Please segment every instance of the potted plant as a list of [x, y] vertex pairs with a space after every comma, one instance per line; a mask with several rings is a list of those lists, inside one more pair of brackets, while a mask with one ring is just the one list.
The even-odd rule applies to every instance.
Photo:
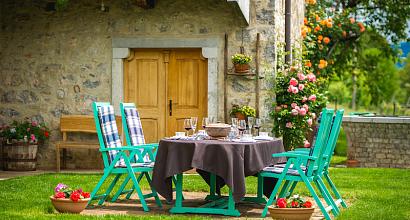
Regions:
[[88, 203], [90, 200], [90, 193], [86, 192], [84, 192], [81, 188], [77, 189], [73, 189], [66, 185], [62, 183], [60, 183], [55, 187], [54, 191], [54, 195], [50, 196], [50, 201], [51, 199], [52, 204], [57, 211], [61, 213], [79, 213], [83, 211], [86, 207]]
[[238, 53], [232, 56], [232, 63], [234, 64], [235, 72], [238, 73], [248, 73], [249, 71], [249, 64], [252, 60], [253, 59], [249, 56], [244, 54]]
[[38, 123], [35, 121], [26, 120], [24, 121], [15, 121], [9, 125], [0, 127], [0, 137], [3, 141], [4, 151], [4, 155], [3, 155], [5, 162], [4, 166], [4, 170], [23, 171], [30, 171], [36, 169], [36, 162], [38, 147], [38, 143], [42, 144], [49, 138], [50, 132], [44, 123]]
[[275, 205], [272, 206], [274, 207], [269, 207], [269, 211], [272, 218], [274, 219], [297, 220], [309, 220], [314, 210], [314, 209], [311, 202], [303, 198], [298, 195], [294, 195], [289, 198], [290, 199], [282, 198], [278, 198]]
[[230, 113], [231, 116], [234, 117], [238, 118], [238, 120], [247, 120], [248, 117], [255, 117], [256, 115], [256, 111], [254, 108], [247, 105], [240, 106], [238, 105], [233, 105], [231, 110]]

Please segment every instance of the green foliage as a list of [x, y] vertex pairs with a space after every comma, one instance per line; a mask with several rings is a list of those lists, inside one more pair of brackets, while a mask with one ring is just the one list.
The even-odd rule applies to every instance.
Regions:
[[410, 53], [405, 61], [406, 63], [406, 65], [398, 72], [399, 82], [399, 88], [402, 88], [398, 91], [397, 96], [397, 100], [405, 105], [410, 105]]
[[0, 127], [0, 136], [9, 142], [12, 142], [12, 140], [28, 142], [33, 142], [35, 143], [39, 141], [44, 141], [49, 138], [50, 131], [48, 127], [43, 123], [38, 123], [34, 121], [31, 121], [27, 120], [25, 121], [14, 121], [10, 126], [6, 126]]
[[62, 11], [66, 9], [68, 5], [69, 0], [56, 0], [55, 7], [57, 11]]
[[336, 1], [332, 0], [318, 0], [318, 4], [322, 5], [325, 10], [337, 12], [342, 12], [352, 17], [358, 17], [363, 18], [363, 22], [368, 26], [387, 37], [389, 37], [394, 43], [409, 37], [407, 29], [408, 25], [408, 21], [410, 18], [410, 6], [408, 0], [340, 0]]
[[234, 105], [233, 106], [230, 112], [231, 117], [232, 116], [235, 116], [236, 113], [240, 113], [246, 116], [247, 117], [254, 117], [256, 116], [256, 112], [255, 108], [245, 105], [244, 106]]
[[232, 56], [232, 62], [235, 64], [247, 64], [251, 62], [252, 60], [253, 59], [249, 56], [244, 54], [236, 54]]

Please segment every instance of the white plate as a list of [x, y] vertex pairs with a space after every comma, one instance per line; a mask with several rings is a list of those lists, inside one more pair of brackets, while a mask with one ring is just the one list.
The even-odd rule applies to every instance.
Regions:
[[256, 140], [250, 139], [250, 140], [236, 139], [231, 140], [234, 142], [245, 143], [252, 143], [256, 142]]
[[256, 140], [273, 140], [274, 138], [273, 137], [265, 136], [257, 136], [253, 138]]

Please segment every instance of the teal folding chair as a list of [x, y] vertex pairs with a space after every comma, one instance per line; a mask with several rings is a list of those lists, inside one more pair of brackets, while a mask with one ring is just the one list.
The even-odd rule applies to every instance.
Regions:
[[[130, 146], [132, 145], [122, 146], [118, 133], [113, 107], [109, 103], [93, 102], [93, 108], [94, 116], [98, 138], [104, 164], [104, 173], [97, 185], [93, 190], [90, 196], [90, 204], [92, 200], [100, 199], [98, 205], [102, 205], [107, 198], [122, 175], [127, 175], [127, 178], [131, 179], [133, 190], [136, 190], [144, 211], [150, 211], [145, 200], [147, 198], [154, 197], [157, 205], [163, 207], [155, 190], [151, 187], [151, 193], [144, 195], [141, 190], [139, 182], [143, 176], [148, 176], [148, 173], [153, 170], [153, 165], [151, 164], [140, 162], [135, 160], [136, 156], [141, 159], [147, 152], [152, 152], [155, 146], [150, 145]], [[97, 193], [110, 174], [114, 174], [115, 176], [104, 193], [99, 195]], [[140, 173], [139, 178], [135, 177], [135, 173]]]
[[[326, 159], [323, 164], [324, 167], [322, 168], [323, 172], [318, 174], [320, 175], [322, 181], [325, 180], [329, 186], [335, 197], [335, 201], [334, 202], [337, 206], [341, 205], [342, 207], [347, 208], [347, 204], [343, 199], [329, 175], [329, 167], [331, 163], [331, 159], [333, 155], [339, 135], [341, 127], [344, 112], [344, 108], [336, 111], [328, 141], [327, 142], [324, 155]], [[308, 154], [310, 152], [303, 148], [294, 149], [296, 153]], [[294, 182], [289, 192], [289, 196], [291, 194], [296, 186], [297, 182]]]
[[[334, 110], [328, 109], [324, 109], [322, 112], [322, 124], [319, 128], [316, 145], [311, 155], [307, 155], [293, 152], [289, 152], [274, 154], [271, 156], [276, 157], [287, 157], [287, 162], [284, 167], [278, 166], [266, 167], [259, 175], [263, 177], [273, 177], [278, 179], [276, 184], [262, 213], [262, 217], [266, 216], [269, 206], [276, 200], [276, 196], [282, 183], [283, 183], [282, 189], [279, 194], [278, 199], [286, 196], [289, 185], [293, 182], [303, 182], [306, 186], [325, 217], [326, 219], [330, 219], [329, 210], [336, 216], [337, 212], [335, 205], [322, 181], [320, 181], [320, 176], [318, 175], [324, 167], [322, 164], [326, 160], [325, 153], [325, 148], [330, 132]], [[324, 205], [313, 187], [312, 183], [317, 187], [325, 201], [327, 206]]]
[[[145, 143], [145, 139], [139, 113], [134, 103], [120, 103], [120, 110], [122, 118], [122, 124], [126, 142], [128, 146], [139, 146], [143, 145], [147, 146]], [[157, 152], [159, 145], [158, 143], [151, 143], [148, 145], [153, 147], [152, 151], [145, 151], [141, 150], [141, 154], [136, 154], [134, 160], [139, 163], [144, 163], [154, 165]], [[130, 198], [135, 188], [128, 190], [124, 190], [126, 186], [130, 179], [130, 176], [127, 176], [120, 188], [112, 199], [112, 203], [116, 201], [121, 194], [127, 194], [126, 199]], [[149, 184], [152, 182], [150, 173], [144, 172], [138, 177], [138, 181], [141, 180], [142, 176], [145, 175]], [[176, 183], [176, 179], [174, 176], [173, 179], [174, 183]]]

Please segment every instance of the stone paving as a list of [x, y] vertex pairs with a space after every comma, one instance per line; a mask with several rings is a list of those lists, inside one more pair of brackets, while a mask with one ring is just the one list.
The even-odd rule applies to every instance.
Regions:
[[[137, 200], [123, 200], [113, 203], [106, 202], [103, 206], [93, 206], [89, 208], [82, 212], [83, 215], [104, 215], [108, 214], [129, 215], [169, 215], [169, 209], [173, 206], [167, 203], [162, 199], [163, 208], [158, 208], [151, 197], [147, 202], [151, 212], [144, 212], [140, 204]], [[237, 207], [241, 213], [241, 217], [229, 217], [229, 219], [262, 219], [260, 216], [262, 212], [263, 206], [255, 204], [242, 202], [237, 204], [236, 208]], [[199, 206], [205, 203], [203, 199], [207, 194], [202, 192], [184, 192], [184, 205], [191, 206]], [[320, 212], [317, 208], [311, 219], [311, 220], [315, 220], [324, 219]], [[213, 215], [200, 215], [202, 216], [206, 216], [210, 218], [216, 218], [221, 219], [228, 218], [227, 216]], [[194, 216], [194, 214], [186, 214], [186, 216]]]

